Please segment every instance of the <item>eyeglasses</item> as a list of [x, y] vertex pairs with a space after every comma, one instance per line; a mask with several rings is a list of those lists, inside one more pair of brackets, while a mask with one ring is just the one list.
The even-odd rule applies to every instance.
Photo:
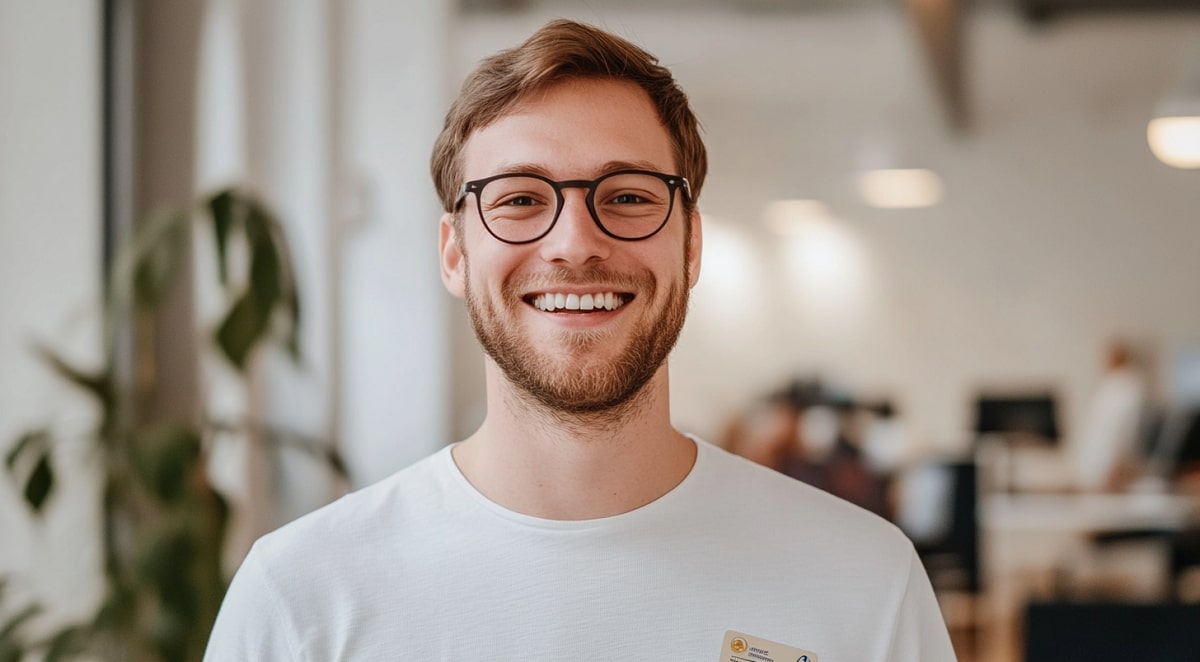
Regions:
[[548, 234], [560, 216], [564, 203], [563, 188], [587, 188], [586, 204], [595, 223], [607, 235], [619, 240], [636, 241], [651, 237], [664, 227], [672, 213], [676, 189], [681, 189], [690, 200], [690, 184], [684, 177], [643, 170], [622, 170], [609, 173], [595, 180], [577, 180], [555, 181], [537, 174], [508, 173], [466, 182], [460, 191], [456, 206], [470, 193], [476, 194], [478, 212], [484, 226], [492, 236], [505, 243], [522, 244], [534, 242]]

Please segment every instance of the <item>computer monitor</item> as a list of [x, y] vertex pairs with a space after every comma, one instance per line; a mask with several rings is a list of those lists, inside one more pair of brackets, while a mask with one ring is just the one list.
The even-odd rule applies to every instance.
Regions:
[[1200, 407], [1197, 407], [1186, 416], [1186, 422], [1183, 427], [1183, 433], [1176, 458], [1179, 465], [1184, 468], [1194, 468], [1200, 465]]
[[993, 434], [1014, 437], [1036, 439], [1049, 444], [1056, 444], [1060, 437], [1055, 394], [1046, 392], [1033, 392], [1017, 394], [982, 394], [975, 399], [974, 431], [980, 436]]
[[1200, 469], [1200, 404], [1190, 406], [1177, 406], [1162, 414], [1153, 432], [1146, 457], [1151, 475], [1164, 480], [1170, 480], [1182, 473]]

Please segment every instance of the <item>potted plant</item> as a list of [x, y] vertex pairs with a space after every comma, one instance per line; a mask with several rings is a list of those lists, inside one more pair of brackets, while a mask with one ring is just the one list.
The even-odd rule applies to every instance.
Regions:
[[[157, 314], [178, 289], [179, 269], [195, 220], [208, 223], [215, 250], [216, 272], [227, 306], [211, 337], [211, 346], [243, 377], [257, 348], [274, 341], [299, 361], [299, 296], [281, 224], [257, 198], [232, 187], [204, 197], [188, 208], [154, 215], [140, 226], [109, 269], [103, 309], [104, 357], [100, 366], [83, 369], [44, 345], [36, 350], [52, 370], [95, 401], [99, 412], [96, 425], [83, 440], [94, 452], [102, 478], [103, 569], [106, 582], [105, 596], [94, 618], [36, 640], [22, 634], [40, 608], [28, 605], [0, 623], [0, 662], [19, 661], [28, 651], [41, 651], [50, 662], [81, 653], [113, 660], [199, 660], [227, 585], [220, 562], [229, 518], [227, 501], [212, 485], [206, 472], [206, 456], [216, 435], [242, 431], [244, 438], [298, 447], [320, 456], [343, 479], [345, 468], [333, 445], [275, 426], [216, 419], [201, 412], [189, 419], [162, 420], [149, 407], [154, 383], [121, 384], [117, 342], [122, 330], [133, 337], [133, 362], [153, 360], [150, 329]], [[61, 438], [48, 426], [23, 433], [5, 458], [5, 466], [34, 516], [48, 508], [57, 480], [52, 451], [57, 444], [81, 441]]]

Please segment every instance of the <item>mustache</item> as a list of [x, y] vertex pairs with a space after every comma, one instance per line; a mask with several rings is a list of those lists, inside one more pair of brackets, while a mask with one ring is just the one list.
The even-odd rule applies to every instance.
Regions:
[[592, 267], [584, 269], [572, 269], [564, 267], [553, 267], [532, 273], [514, 275], [505, 285], [505, 291], [514, 294], [566, 285], [595, 286], [621, 291], [645, 290], [653, 286], [653, 277], [647, 272], [628, 273], [615, 271], [602, 267]]

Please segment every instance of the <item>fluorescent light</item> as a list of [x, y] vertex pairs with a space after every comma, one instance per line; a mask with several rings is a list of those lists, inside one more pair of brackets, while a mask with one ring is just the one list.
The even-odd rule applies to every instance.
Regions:
[[869, 205], [879, 208], [892, 209], [929, 207], [938, 204], [943, 197], [944, 189], [940, 176], [931, 170], [915, 168], [887, 169], [870, 170], [860, 173], [858, 179], [860, 195]]
[[1169, 116], [1165, 117], [1156, 117], [1149, 122], [1147, 129], [1147, 139], [1153, 153], [1162, 162], [1177, 168], [1200, 168], [1200, 116]]
[[779, 234], [791, 235], [802, 231], [805, 225], [814, 221], [823, 221], [831, 218], [831, 213], [827, 205], [819, 200], [803, 199], [776, 200], [767, 206], [765, 212], [765, 223], [770, 230]]

